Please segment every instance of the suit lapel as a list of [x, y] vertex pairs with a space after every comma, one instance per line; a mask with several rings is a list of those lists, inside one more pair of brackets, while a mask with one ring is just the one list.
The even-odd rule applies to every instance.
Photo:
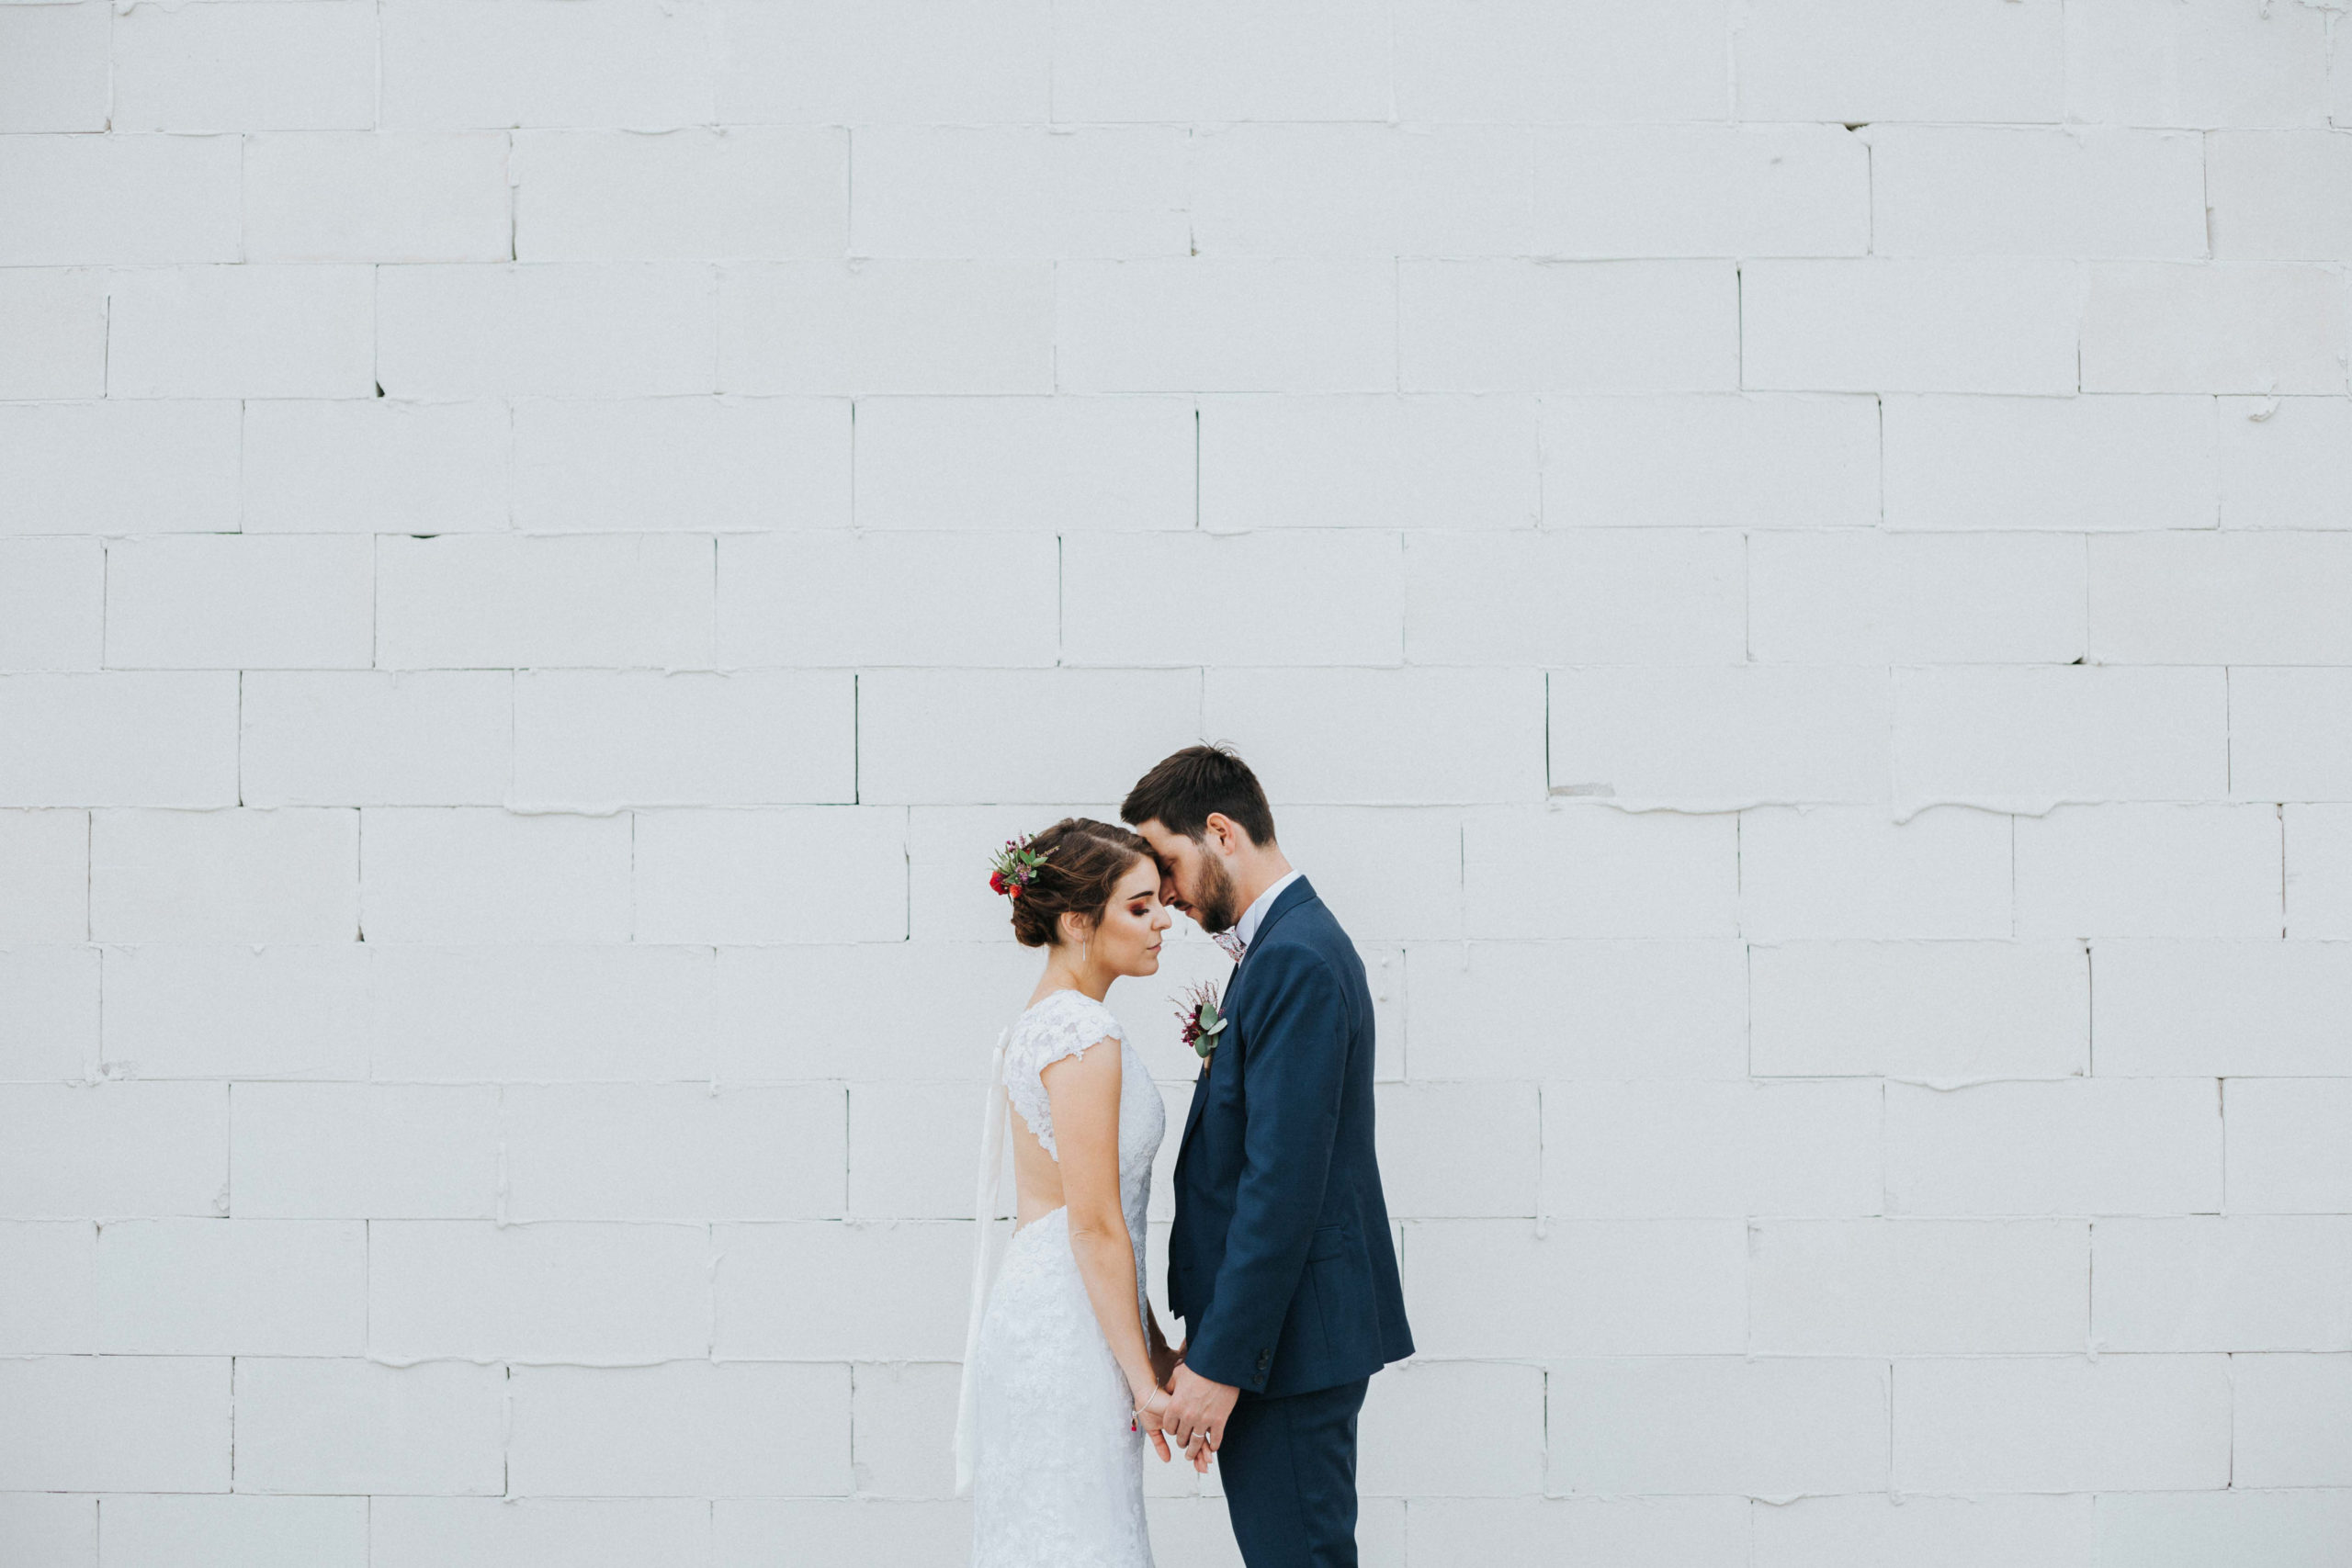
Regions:
[[[1227, 1055], [1227, 1045], [1220, 1043], [1212, 1053], [1196, 1079], [1179, 1150], [1180, 1168], [1209, 1097], [1210, 1080], [1219, 1060]], [[1238, 1030], [1235, 1009], [1242, 971], [1247, 965], [1247, 953], [1231, 972], [1220, 1000], [1220, 1010], [1227, 1021], [1226, 1038], [1229, 1041]]]
[[[1215, 1069], [1216, 1058], [1225, 1053], [1221, 1043], [1204, 1063], [1194, 1085], [1179, 1148], [1178, 1166], [1182, 1166], [1209, 1096], [1209, 1079]], [[1219, 1009], [1227, 1020], [1227, 1032], [1229, 1036], [1238, 1026], [1232, 1021], [1232, 1004], [1241, 966], [1237, 964], [1229, 977]]]
[[[1221, 1002], [1221, 1010], [1228, 1021], [1227, 1036], [1238, 1031], [1237, 1004], [1245, 970], [1249, 968], [1249, 953], [1260, 947], [1278, 920], [1315, 895], [1306, 878], [1302, 876], [1277, 898], [1260, 924], [1249, 950], [1230, 974]], [[1227, 1047], [1221, 1044], [1213, 1052], [1196, 1080], [1179, 1148], [1178, 1164], [1181, 1168], [1209, 1097], [1209, 1084], [1218, 1060], [1227, 1055]]]

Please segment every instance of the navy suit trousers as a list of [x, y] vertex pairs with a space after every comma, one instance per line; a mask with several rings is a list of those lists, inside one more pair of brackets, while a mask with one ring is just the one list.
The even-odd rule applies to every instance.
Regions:
[[1329, 1388], [1273, 1398], [1242, 1393], [1229, 1416], [1216, 1461], [1238, 1543], [1249, 1568], [1355, 1568], [1357, 1419], [1370, 1380], [1359, 1379]]

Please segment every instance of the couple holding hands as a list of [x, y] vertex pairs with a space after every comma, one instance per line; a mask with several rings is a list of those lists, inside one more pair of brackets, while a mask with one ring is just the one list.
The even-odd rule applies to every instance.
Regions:
[[[1069, 818], [1001, 852], [989, 884], [1008, 899], [1014, 936], [1047, 957], [1032, 999], [998, 1046], [984, 1121], [973, 1298], [957, 1428], [958, 1488], [974, 1495], [974, 1568], [1148, 1568], [1152, 1560], [1142, 1501], [1143, 1447], [1218, 1469], [1237, 1540], [1250, 1568], [1354, 1564], [1356, 1419], [1372, 1372], [1413, 1352], [1374, 1148], [1374, 1009], [1362, 962], [1340, 925], [1280, 850], [1263, 788], [1229, 750], [1198, 745], [1172, 754], [1140, 780], [1120, 808], [1127, 828]], [[1102, 1000], [1116, 978], [1156, 974], [1171, 906], [1193, 919], [1236, 963], [1220, 1004], [1211, 987], [1197, 990], [1185, 1035], [1204, 1059], [1178, 1149], [1166, 1297], [1187, 1334], [1171, 1348], [1145, 1293], [1144, 1244], [1151, 1171], [1167, 1117], [1145, 1064]], [[1015, 1231], [997, 1259], [998, 1182], [1008, 1135], [1018, 1193]]]

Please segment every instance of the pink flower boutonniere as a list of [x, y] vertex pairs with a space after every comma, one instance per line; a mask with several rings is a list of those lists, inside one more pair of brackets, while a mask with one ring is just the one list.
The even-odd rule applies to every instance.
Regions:
[[1205, 1061], [1210, 1057], [1228, 1022], [1218, 1008], [1218, 989], [1213, 983], [1202, 982], [1180, 993], [1176, 999], [1190, 1005], [1181, 1009], [1177, 1015], [1183, 1023], [1182, 1041]]

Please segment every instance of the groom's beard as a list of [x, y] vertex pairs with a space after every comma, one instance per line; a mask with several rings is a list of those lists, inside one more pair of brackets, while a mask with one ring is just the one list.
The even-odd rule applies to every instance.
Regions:
[[1197, 922], [1205, 932], [1215, 933], [1229, 931], [1236, 925], [1241, 913], [1236, 881], [1223, 863], [1211, 855], [1204, 854], [1201, 863], [1201, 876], [1203, 884], [1194, 911]]

